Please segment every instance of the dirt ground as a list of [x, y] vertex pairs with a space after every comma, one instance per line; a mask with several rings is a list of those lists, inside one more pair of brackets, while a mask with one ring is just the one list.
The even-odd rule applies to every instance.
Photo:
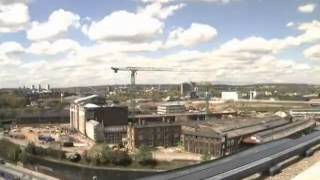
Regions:
[[[58, 147], [65, 151], [72, 152], [78, 152], [80, 153], [91, 148], [94, 144], [91, 140], [76, 133], [73, 133], [67, 130], [67, 128], [62, 125], [60, 126], [36, 126], [30, 127], [32, 126], [19, 127], [11, 129], [8, 134], [4, 137], [13, 142], [24, 146], [31, 142], [38, 146], [45, 147], [43, 148], [54, 147]], [[61, 137], [63, 136], [67, 136], [73, 140], [74, 146], [72, 147], [60, 147], [61, 141]], [[41, 135], [53, 137], [55, 141], [51, 142], [40, 141], [38, 137]]]
[[158, 160], [167, 161], [182, 160], [199, 161], [201, 160], [201, 155], [187, 152], [183, 151], [176, 147], [172, 147], [170, 148], [157, 148], [157, 150], [155, 151], [153, 151], [153, 157]]

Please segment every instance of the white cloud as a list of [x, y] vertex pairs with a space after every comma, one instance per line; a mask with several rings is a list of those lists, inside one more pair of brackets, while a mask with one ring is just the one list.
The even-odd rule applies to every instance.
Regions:
[[202, 43], [207, 42], [211, 40], [217, 36], [217, 31], [214, 27], [204, 24], [196, 23], [192, 23], [190, 27], [188, 29], [178, 28], [174, 30], [171, 32], [167, 41], [166, 44], [167, 47], [172, 47], [181, 45], [182, 46], [191, 46]]
[[0, 0], [0, 4], [5, 5], [17, 3], [21, 3], [26, 4], [31, 0]]
[[289, 24], [288, 22], [286, 26], [288, 27], [292, 27], [296, 24], [293, 22], [289, 22]]
[[150, 4], [145, 7], [139, 9], [138, 12], [138, 13], [161, 19], [165, 19], [170, 16], [174, 14], [174, 12], [184, 7], [186, 5], [182, 3], [173, 5], [165, 6], [161, 3], [156, 2], [151, 4]]
[[30, 20], [29, 14], [29, 10], [27, 5], [22, 3], [18, 3], [10, 4], [7, 1], [5, 4], [1, 4], [4, 2], [0, 2], [0, 33], [5, 33], [16, 32], [25, 29], [27, 24], [29, 23], [29, 18]]
[[62, 9], [61, 9], [54, 11], [49, 17], [47, 22], [40, 22], [36, 21], [32, 22], [32, 26], [30, 30], [27, 31], [27, 38], [30, 40], [34, 41], [49, 40], [57, 37], [62, 35], [68, 31], [70, 27], [78, 27], [80, 18], [79, 15], [73, 13]]
[[316, 45], [315, 45], [305, 50], [303, 53], [305, 57], [310, 59], [312, 60], [316, 60], [320, 61], [320, 44]]
[[12, 53], [17, 53], [24, 52], [24, 50], [25, 50], [23, 46], [17, 42], [11, 41], [7, 42], [5, 42], [0, 44], [0, 52], [5, 54]]
[[66, 53], [66, 52], [78, 50], [80, 47], [79, 43], [73, 40], [69, 39], [60, 39], [56, 41], [55, 41], [52, 43], [45, 41], [33, 42], [27, 50], [27, 52], [38, 55], [55, 55], [61, 53]]
[[102, 41], [106, 40], [113, 41], [132, 41], [130, 42], [139, 41], [144, 41], [149, 40], [154, 38], [158, 35], [162, 34], [164, 25], [161, 21], [155, 18], [142, 14], [137, 14], [125, 11], [116, 11], [105, 17], [101, 20], [97, 22], [93, 22], [88, 26], [83, 26], [83, 32], [88, 35], [89, 38], [93, 40]]
[[298, 11], [304, 13], [310, 13], [314, 12], [315, 8], [316, 8], [316, 4], [306, 4], [298, 7]]
[[240, 1], [238, 0], [141, 0], [141, 2], [146, 3], [161, 3], [166, 4], [164, 3], [178, 2], [176, 1], [183, 2], [200, 2], [215, 3], [229, 3], [235, 1]]

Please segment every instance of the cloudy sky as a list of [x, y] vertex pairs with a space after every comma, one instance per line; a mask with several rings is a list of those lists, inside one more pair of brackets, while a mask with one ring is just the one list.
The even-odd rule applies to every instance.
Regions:
[[186, 81], [204, 81], [242, 83], [282, 82], [295, 83], [307, 83], [320, 84], [320, 2], [316, 0], [109, 0], [105, 1], [97, 0], [0, 0], [0, 88], [9, 87], [29, 86], [33, 84], [45, 84], [49, 83], [54, 87], [129, 83], [129, 75], [126, 71], [115, 74], [110, 70], [110, 66], [142, 66], [180, 68], [201, 70], [205, 72], [182, 72], [178, 73], [170, 72], [138, 72], [137, 83], [174, 83]]

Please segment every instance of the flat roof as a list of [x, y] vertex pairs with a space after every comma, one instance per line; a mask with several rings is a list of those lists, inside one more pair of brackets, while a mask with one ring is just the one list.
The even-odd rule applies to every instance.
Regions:
[[197, 128], [193, 128], [193, 130], [185, 129], [183, 129], [183, 134], [190, 135], [205, 137], [212, 138], [220, 138], [222, 137], [221, 134], [220, 134], [213, 129], [209, 127], [199, 127]]
[[[178, 113], [162, 114], [146, 114], [136, 115], [133, 117], [131, 116], [130, 118], [144, 118], [161, 117], [167, 117], [180, 116], [184, 116], [201, 115], [207, 115], [206, 112], [187, 112], [183, 113]], [[220, 112], [213, 112], [209, 114], [209, 116], [212, 115], [217, 115], [230, 114], [234, 114], [238, 112], [235, 111], [224, 111]]]
[[132, 125], [133, 127], [138, 128], [154, 127], [159, 127], [174, 126], [181, 126], [180, 124], [176, 123], [151, 123], [147, 124], [143, 124], [145, 125], [141, 124], [136, 124]]

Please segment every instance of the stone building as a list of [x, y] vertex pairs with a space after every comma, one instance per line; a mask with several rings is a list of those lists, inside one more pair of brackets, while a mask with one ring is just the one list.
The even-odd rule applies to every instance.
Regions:
[[146, 146], [152, 147], [161, 146], [166, 147], [177, 146], [178, 142], [180, 142], [181, 130], [181, 125], [174, 123], [156, 123], [152, 124], [139, 124], [129, 125], [127, 134], [128, 136], [128, 148], [132, 150], [136, 148], [138, 148], [143, 145]]

